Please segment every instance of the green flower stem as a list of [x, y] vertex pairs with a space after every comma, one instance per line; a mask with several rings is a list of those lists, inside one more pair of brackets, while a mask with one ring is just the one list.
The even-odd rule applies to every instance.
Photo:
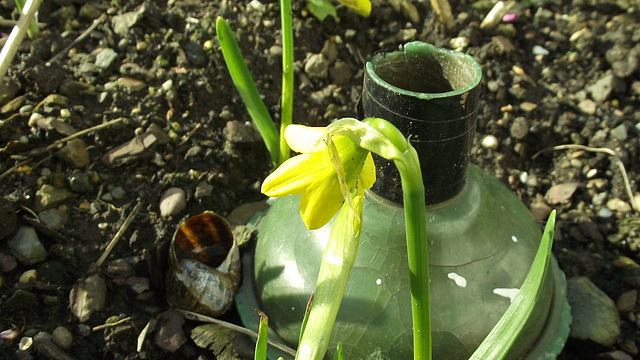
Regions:
[[357, 196], [353, 199], [359, 211], [357, 218], [345, 201], [332, 228], [330, 236], [323, 256], [314, 297], [304, 331], [296, 355], [296, 359], [303, 360], [318, 360], [323, 359], [327, 351], [332, 331], [348, 281], [351, 270], [355, 262], [360, 237], [362, 222], [362, 196]]
[[408, 263], [410, 271], [410, 279], [411, 301], [413, 328], [414, 360], [430, 360], [432, 356], [431, 350], [432, 346], [431, 333], [429, 278], [428, 245], [426, 227], [426, 220], [425, 191], [417, 151], [410, 145], [400, 159], [394, 160], [400, 174], [403, 192], [405, 219], [408, 259]]
[[428, 245], [427, 238], [425, 192], [421, 169], [417, 152], [397, 128], [386, 120], [378, 118], [369, 118], [362, 121], [376, 131], [392, 146], [383, 146], [384, 141], [371, 141], [364, 147], [394, 162], [400, 174], [403, 193], [408, 261], [410, 273], [410, 282], [414, 349], [414, 359], [430, 360], [432, 356], [429, 279]]
[[294, 60], [292, 20], [291, 0], [281, 0], [281, 12], [282, 42], [283, 46], [282, 53], [282, 65], [283, 69], [282, 78], [281, 124], [280, 127], [280, 145], [279, 164], [288, 159], [290, 154], [290, 149], [284, 137], [284, 131], [287, 126], [292, 123], [294, 74], [293, 64]]
[[255, 84], [242, 55], [234, 35], [231, 29], [227, 23], [222, 17], [218, 17], [216, 23], [216, 32], [226, 64], [232, 79], [250, 115], [257, 127], [271, 156], [274, 167], [281, 163], [280, 156], [279, 135], [266, 106], [262, 100]]

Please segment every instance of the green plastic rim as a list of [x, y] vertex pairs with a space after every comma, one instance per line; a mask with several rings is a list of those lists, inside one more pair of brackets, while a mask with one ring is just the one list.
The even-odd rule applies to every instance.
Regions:
[[[400, 46], [395, 51], [378, 53], [365, 65], [371, 79], [379, 85], [397, 93], [425, 100], [454, 97], [470, 91], [481, 83], [482, 77], [482, 70], [480, 65], [471, 55], [447, 49], [439, 48], [424, 42], [415, 41]], [[439, 91], [444, 88], [439, 84], [415, 82], [415, 79], [425, 73], [434, 73], [428, 68], [435, 64], [442, 66], [443, 70], [442, 75], [454, 90]], [[427, 59], [432, 59], [421, 69], [415, 69], [416, 58]], [[403, 74], [408, 75], [405, 80]], [[409, 67], [411, 71], [407, 71]]]

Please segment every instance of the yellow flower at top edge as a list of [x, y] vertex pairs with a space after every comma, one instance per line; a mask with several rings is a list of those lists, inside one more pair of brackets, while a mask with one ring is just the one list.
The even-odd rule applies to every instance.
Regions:
[[[371, 187], [375, 181], [375, 169], [370, 152], [357, 146], [347, 137], [336, 135], [332, 136], [328, 147], [323, 139], [327, 139], [324, 133], [324, 128], [315, 128], [298, 125], [289, 125], [285, 131], [285, 138], [293, 150], [302, 154], [293, 157], [284, 162], [272, 173], [263, 182], [261, 191], [268, 196], [276, 197], [297, 194], [302, 194], [300, 205], [301, 215], [306, 227], [312, 230], [319, 228], [327, 224], [340, 209], [345, 199], [345, 193], [357, 187], [367, 189]], [[337, 171], [331, 156], [335, 152], [339, 155], [341, 165]]]
[[352, 9], [357, 13], [360, 15], [364, 16], [368, 16], [370, 14], [371, 10], [371, 4], [370, 0], [337, 0], [341, 3]]

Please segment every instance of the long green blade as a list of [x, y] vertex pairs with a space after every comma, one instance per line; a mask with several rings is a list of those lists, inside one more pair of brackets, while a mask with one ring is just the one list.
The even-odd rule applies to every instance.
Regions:
[[291, 0], [281, 0], [281, 21], [283, 50], [282, 55], [282, 66], [283, 70], [282, 77], [281, 123], [280, 128], [280, 163], [289, 158], [290, 152], [290, 148], [284, 137], [284, 131], [287, 126], [292, 123], [294, 82], [294, 69], [293, 65], [294, 61], [293, 33], [292, 24], [292, 19]]
[[554, 209], [550, 215], [545, 228], [540, 245], [534, 259], [530, 270], [519, 292], [512, 302], [503, 316], [470, 358], [471, 360], [504, 359], [521, 332], [530, 316], [538, 299], [544, 278], [548, 268], [554, 235], [556, 213]]
[[254, 360], [267, 360], [267, 348], [268, 326], [268, 318], [262, 311], [258, 311], [260, 319], [259, 329], [258, 333], [258, 337], [255, 349]]
[[334, 358], [336, 360], [344, 360], [342, 345], [342, 342], [340, 341], [337, 346]]
[[[29, 24], [27, 32], [30, 39], [35, 39], [39, 37], [40, 35], [39, 29], [37, 25], [38, 14], [37, 11], [34, 15], [33, 19]], [[24, 0], [15, 0], [15, 3], [17, 8], [21, 14], [22, 16], [23, 12], [23, 9], [26, 1]]]
[[271, 156], [273, 162], [276, 166], [281, 162], [279, 146], [279, 134], [269, 113], [264, 103], [261, 98], [253, 79], [246, 65], [232, 30], [223, 18], [218, 17], [216, 23], [216, 29], [217, 35], [228, 70], [235, 85], [251, 117], [255, 123], [260, 133]]

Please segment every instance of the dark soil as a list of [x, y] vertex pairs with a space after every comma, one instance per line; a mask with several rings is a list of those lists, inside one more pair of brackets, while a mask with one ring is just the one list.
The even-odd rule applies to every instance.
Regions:
[[[0, 358], [49, 358], [106, 359], [214, 357], [190, 340], [173, 354], [162, 349], [151, 333], [140, 352], [136, 351], [137, 338], [146, 324], [169, 308], [161, 282], [165, 260], [156, 245], [168, 241], [182, 221], [207, 209], [227, 217], [238, 206], [263, 199], [259, 184], [272, 168], [268, 154], [253, 129], [243, 124], [251, 121], [228, 75], [215, 35], [215, 17], [224, 16], [236, 32], [247, 63], [272, 115], [277, 121], [281, 82], [279, 12], [278, 1], [123, 1], [50, 0], [41, 4], [40, 21], [46, 24], [39, 39], [25, 40], [0, 88], [0, 192], [3, 197], [0, 240], [1, 265], [12, 265], [8, 242], [17, 230], [12, 221], [34, 227], [48, 254], [43, 261], [3, 268], [0, 292], [0, 331], [14, 329], [15, 339], [0, 339]], [[293, 3], [296, 71], [294, 122], [322, 126], [336, 118], [354, 115], [361, 87], [363, 62], [376, 51], [416, 39], [451, 49], [453, 37], [469, 40], [462, 50], [474, 56], [484, 68], [483, 89], [472, 161], [506, 183], [542, 221], [552, 206], [560, 211], [554, 253], [567, 277], [586, 276], [615, 301], [632, 290], [640, 290], [638, 212], [633, 210], [614, 156], [576, 149], [544, 150], [563, 143], [614, 149], [625, 166], [633, 193], [638, 199], [640, 166], [640, 2], [633, 0], [603, 0], [523, 1], [513, 10], [516, 20], [483, 30], [479, 25], [493, 5], [493, 1], [452, 1], [456, 29], [447, 32], [438, 22], [427, 2], [405, 0], [397, 10], [388, 1], [374, 1], [371, 17], [363, 18], [341, 6], [338, 19], [316, 20], [298, 0]], [[97, 274], [106, 282], [106, 306], [82, 322], [70, 312], [70, 291], [91, 269], [139, 201], [142, 207]], [[597, 359], [619, 349], [636, 358], [640, 339], [637, 303], [620, 311], [621, 333], [613, 347], [570, 338], [560, 359]], [[123, 121], [82, 136], [79, 153], [87, 152], [88, 161], [79, 165], [48, 146], [69, 134], [63, 129], [35, 122], [34, 112], [80, 130], [118, 119]], [[18, 351], [19, 342], [40, 332], [52, 333], [60, 325], [71, 331], [73, 345], [62, 354], [38, 350]], [[168, 137], [117, 164], [105, 156], [115, 148], [145, 134], [152, 124]], [[174, 216], [160, 217], [160, 196], [171, 186], [185, 190], [188, 207]], [[330, 55], [336, 49], [327, 75], [304, 70], [309, 54]], [[54, 207], [65, 219], [56, 230], [36, 222], [35, 215]], [[69, 193], [60, 203], [44, 205], [39, 202], [45, 186]], [[556, 200], [545, 195], [555, 184], [578, 183], [575, 192]], [[12, 1], [1, 1], [0, 14], [4, 19], [18, 19]], [[92, 330], [112, 317], [132, 319], [118, 326]], [[96, 20], [99, 24], [70, 50], [60, 53]], [[35, 282], [19, 283], [19, 277], [32, 268], [37, 271]], [[134, 21], [123, 23], [118, 15], [137, 12]], [[150, 280], [150, 288], [137, 292], [135, 285]], [[486, 146], [487, 135], [497, 138], [497, 146]], [[54, 93], [65, 97], [62, 101], [46, 98]], [[237, 322], [233, 308], [225, 318]], [[187, 320], [185, 331], [198, 324]], [[417, 11], [418, 21], [412, 23], [412, 11]]]

